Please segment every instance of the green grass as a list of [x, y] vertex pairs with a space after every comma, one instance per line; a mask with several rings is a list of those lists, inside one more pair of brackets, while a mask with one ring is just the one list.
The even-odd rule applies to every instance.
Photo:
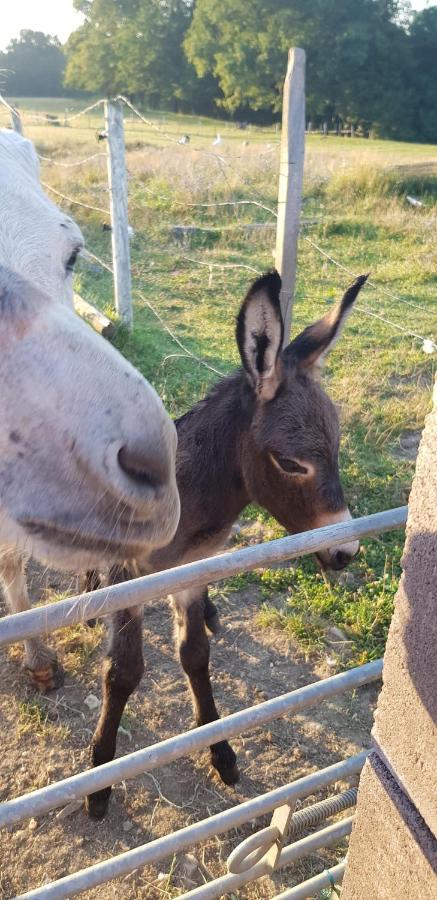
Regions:
[[[309, 238], [353, 272], [370, 271], [375, 284], [418, 307], [404, 304], [380, 290], [366, 288], [342, 338], [328, 362], [324, 386], [341, 408], [343, 435], [341, 454], [342, 477], [353, 515], [362, 515], [407, 502], [415, 462], [403, 456], [400, 441], [422, 428], [430, 403], [436, 356], [423, 353], [421, 342], [364, 313], [366, 309], [409, 331], [435, 340], [437, 320], [435, 226], [437, 190], [437, 147], [358, 139], [322, 138], [314, 134], [307, 141], [303, 218], [311, 223], [302, 228], [293, 323], [295, 332], [325, 312], [352, 279], [326, 259], [305, 238]], [[269, 212], [256, 206], [195, 207], [191, 204], [241, 199], [258, 200], [271, 209], [276, 205], [279, 135], [272, 129], [237, 130], [230, 123], [153, 113], [155, 129], [127, 119], [126, 127], [130, 220], [136, 232], [131, 246], [135, 304], [135, 327], [131, 336], [119, 330], [115, 343], [156, 387], [172, 416], [182, 414], [218, 377], [190, 357], [172, 339], [144, 301], [149, 302], [187, 349], [224, 373], [239, 363], [234, 340], [234, 318], [252, 276], [246, 269], [219, 268], [241, 263], [263, 271], [273, 264], [274, 230], [249, 232], [244, 224], [275, 221]], [[308, 559], [295, 569], [243, 576], [227, 585], [232, 591], [256, 580], [265, 603], [259, 617], [260, 627], [280, 627], [309, 652], [324, 646], [326, 625], [332, 623], [348, 632], [348, 661], [360, 663], [383, 653], [399, 573], [403, 534], [398, 532], [367, 541], [347, 583], [326, 584]], [[68, 128], [27, 124], [25, 133], [36, 140], [40, 152], [60, 160], [74, 160], [102, 149], [95, 137], [102, 118], [95, 115], [74, 121]], [[61, 169], [43, 163], [43, 178], [66, 195], [107, 209], [105, 159], [77, 169]], [[113, 316], [111, 276], [83, 260], [78, 269], [75, 288], [89, 300]], [[101, 229], [106, 216], [71, 205], [71, 210], [83, 229], [90, 249], [110, 263], [110, 236]], [[172, 224], [197, 225], [213, 230], [199, 232], [182, 245], [171, 236]], [[267, 513], [251, 507], [244, 516], [272, 524]], [[182, 147], [167, 138], [190, 133], [191, 143]], [[416, 210], [406, 202], [408, 193], [421, 199], [424, 206]], [[218, 130], [222, 136], [219, 159], [211, 140]], [[59, 110], [74, 103], [56, 100]], [[44, 100], [32, 109], [44, 110]]]
[[[315, 572], [310, 561], [296, 569], [262, 573], [261, 580], [266, 601], [258, 617], [260, 626], [274, 626], [286, 632], [310, 652], [324, 645], [327, 625], [334, 624], [345, 633], [347, 644], [338, 644], [338, 650], [346, 650], [349, 664], [360, 664], [380, 657], [384, 650], [387, 631], [390, 622], [399, 571], [398, 564], [393, 562], [401, 550], [400, 541], [388, 548], [381, 539], [373, 542], [381, 545], [375, 551], [370, 542], [365, 543], [360, 561], [354, 565], [349, 575], [350, 581], [343, 584], [327, 582], [319, 573]], [[268, 600], [269, 595], [279, 589], [284, 598], [279, 608], [273, 607]], [[279, 574], [279, 585], [276, 589]]]
[[69, 729], [67, 725], [56, 724], [50, 721], [47, 709], [45, 709], [43, 702], [35, 699], [28, 702], [24, 701], [19, 704], [19, 713], [17, 729], [20, 737], [29, 732], [44, 738], [54, 740], [62, 740], [68, 737], [69, 733]]

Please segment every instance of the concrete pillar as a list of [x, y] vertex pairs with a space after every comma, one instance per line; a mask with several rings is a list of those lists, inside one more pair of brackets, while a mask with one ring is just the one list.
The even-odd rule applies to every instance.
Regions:
[[351, 839], [340, 900], [417, 900], [435, 900], [437, 893], [437, 844], [435, 838], [416, 809], [385, 765], [376, 751], [370, 755], [361, 776], [357, 812]]
[[397, 596], [384, 659], [383, 687], [378, 702], [372, 735], [374, 749], [361, 777], [356, 820], [351, 837], [347, 866], [342, 891], [342, 900], [391, 900], [396, 897], [430, 900], [437, 897], [437, 385], [436, 381], [433, 410], [427, 418], [420, 446], [410, 499], [405, 548], [402, 562], [403, 572]]

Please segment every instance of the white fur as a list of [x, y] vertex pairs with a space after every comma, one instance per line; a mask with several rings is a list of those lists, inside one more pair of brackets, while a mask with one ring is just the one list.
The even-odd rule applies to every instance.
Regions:
[[60, 211], [43, 191], [39, 181], [39, 162], [32, 143], [15, 132], [0, 130], [0, 263], [17, 272], [62, 304], [73, 306], [72, 274], [66, 272], [65, 266], [73, 251], [82, 249], [84, 243], [80, 229], [70, 217]]
[[[80, 570], [129, 557], [169, 542], [177, 526], [179, 506], [175, 477], [176, 431], [155, 391], [127, 361], [73, 312], [72, 275], [66, 271], [67, 259], [84, 244], [79, 227], [47, 198], [40, 187], [38, 159], [31, 142], [12, 132], [0, 130], [0, 547], [0, 577], [2, 573], [2, 555], [7, 567], [6, 588], [14, 583], [10, 604], [16, 610], [27, 606], [20, 554], [32, 555], [56, 567]], [[141, 484], [118, 465], [118, 450], [126, 446], [136, 451], [145, 462], [165, 473], [158, 486]]]

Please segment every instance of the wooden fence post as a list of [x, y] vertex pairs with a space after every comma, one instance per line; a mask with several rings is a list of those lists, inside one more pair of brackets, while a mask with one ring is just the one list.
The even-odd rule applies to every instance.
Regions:
[[18, 109], [14, 108], [0, 93], [0, 103], [9, 111], [12, 129], [21, 135], [23, 134], [21, 117]]
[[288, 65], [284, 86], [278, 200], [278, 215], [276, 245], [276, 267], [282, 277], [281, 306], [284, 323], [284, 345], [289, 341], [297, 262], [297, 248], [299, 231], [305, 144], [305, 51], [299, 48], [291, 48], [289, 52]]
[[23, 134], [22, 124], [21, 117], [19, 112], [16, 108], [11, 106], [10, 108], [11, 122], [12, 127], [14, 131], [21, 135]]
[[125, 164], [125, 151], [123, 117], [121, 102], [105, 101], [105, 120], [108, 142], [108, 179], [110, 198], [110, 208], [112, 232], [112, 246], [114, 277], [115, 306], [120, 319], [127, 328], [131, 329], [133, 324], [130, 261], [130, 252], [128, 228], [128, 199], [127, 176]]

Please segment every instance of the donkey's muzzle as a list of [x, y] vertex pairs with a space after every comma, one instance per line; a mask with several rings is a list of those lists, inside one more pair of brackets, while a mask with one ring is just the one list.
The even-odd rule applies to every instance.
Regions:
[[316, 555], [323, 567], [335, 571], [340, 571], [350, 564], [352, 560], [356, 557], [359, 552], [360, 546], [358, 541], [316, 553]]
[[350, 563], [357, 555], [359, 551], [359, 544], [355, 550], [344, 549], [340, 548], [333, 551], [330, 557], [330, 568], [336, 571], [341, 570], [350, 564]]

